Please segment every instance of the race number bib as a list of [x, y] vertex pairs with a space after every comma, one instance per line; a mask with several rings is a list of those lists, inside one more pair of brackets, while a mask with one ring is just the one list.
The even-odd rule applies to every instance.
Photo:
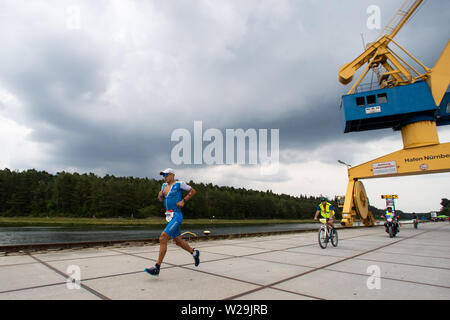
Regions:
[[169, 222], [172, 220], [174, 213], [174, 211], [173, 210], [169, 210], [165, 212], [166, 217], [166, 221]]

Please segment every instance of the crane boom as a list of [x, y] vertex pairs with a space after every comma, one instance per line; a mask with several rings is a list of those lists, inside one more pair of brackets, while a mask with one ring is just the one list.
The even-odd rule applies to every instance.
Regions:
[[[403, 4], [401, 8], [399, 9], [394, 17], [391, 21], [384, 29], [385, 32], [389, 30], [390, 28], [391, 32], [389, 34], [389, 38], [394, 38], [395, 36], [404, 25], [407, 22], [423, 1], [424, 0], [417, 0], [408, 7], [408, 6], [411, 2], [411, 0], [406, 0]], [[396, 17], [402, 17], [401, 19], [394, 27], [390, 26], [390, 23], [394, 23]]]
[[[346, 64], [339, 69], [339, 81], [344, 85], [351, 82], [356, 71], [368, 62], [366, 69], [352, 88], [350, 89], [349, 94], [354, 93], [357, 87], [370, 69], [378, 68], [381, 64], [387, 72], [379, 76], [380, 87], [413, 83], [418, 79], [425, 80], [430, 69], [424, 67], [426, 74], [424, 75], [417, 72], [417, 76], [415, 78], [408, 69], [414, 69], [409, 66], [405, 67], [406, 62], [400, 59], [387, 47], [391, 41], [421, 4], [424, 0], [416, 0], [413, 4], [408, 6], [412, 0], [407, 0], [391, 21], [392, 24], [395, 20], [395, 17], [401, 17], [400, 21], [393, 26], [388, 25], [383, 30], [384, 32], [389, 31], [376, 41], [368, 44], [366, 50], [351, 62]], [[407, 10], [402, 10], [405, 6]], [[400, 47], [402, 50], [406, 51]]]

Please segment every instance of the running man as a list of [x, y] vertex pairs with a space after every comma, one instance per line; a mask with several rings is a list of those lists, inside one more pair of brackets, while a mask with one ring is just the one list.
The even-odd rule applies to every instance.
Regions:
[[314, 220], [318, 220], [318, 218], [319, 212], [323, 218], [328, 218], [328, 225], [330, 225], [334, 230], [334, 223], [333, 225], [334, 220], [334, 216], [335, 212], [334, 212], [332, 204], [328, 203], [326, 199], [327, 198], [321, 197], [321, 202], [318, 206], [315, 215]]
[[[180, 228], [183, 218], [181, 210], [184, 206], [186, 202], [194, 196], [196, 192], [193, 188], [188, 185], [183, 181], [176, 181], [175, 178], [174, 169], [168, 168], [159, 173], [164, 177], [165, 182], [162, 186], [162, 188], [158, 195], [159, 201], [163, 202], [166, 209], [166, 220], [169, 222], [159, 238], [160, 245], [159, 256], [157, 262], [154, 267], [146, 268], [145, 271], [151, 275], [158, 276], [160, 272], [160, 268], [167, 250], [167, 244], [169, 239], [172, 238], [177, 245], [192, 254], [196, 268], [200, 262], [200, 252], [190, 247], [188, 243], [182, 239]], [[182, 191], [188, 191], [188, 194], [182, 199]]]

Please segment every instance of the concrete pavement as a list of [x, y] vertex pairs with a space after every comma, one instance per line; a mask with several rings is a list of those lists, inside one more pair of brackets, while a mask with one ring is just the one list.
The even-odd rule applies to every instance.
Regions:
[[[330, 243], [326, 249], [321, 249], [317, 242], [317, 232], [308, 232], [225, 240], [191, 241], [191, 245], [201, 251], [201, 263], [199, 267], [195, 267], [191, 256], [171, 242], [159, 277], [152, 277], [143, 271], [146, 267], [153, 266], [158, 255], [159, 245], [127, 246], [38, 252], [0, 256], [0, 300], [17, 299], [120, 299], [219, 300], [224, 299], [251, 300], [370, 299], [399, 299], [450, 300], [450, 224], [446, 222], [433, 223], [419, 224], [419, 229], [413, 229], [412, 224], [404, 225], [396, 238], [389, 238], [383, 227], [339, 229], [339, 244], [335, 249]], [[79, 284], [67, 280], [70, 276], [82, 279]]]

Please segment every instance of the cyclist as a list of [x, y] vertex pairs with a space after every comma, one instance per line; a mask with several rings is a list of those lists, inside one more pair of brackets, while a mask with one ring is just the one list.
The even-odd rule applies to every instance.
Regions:
[[[398, 220], [393, 211], [392, 206], [391, 208], [390, 206], [386, 208], [386, 212], [385, 216], [387, 220], [389, 217], [390, 219], [391, 217], [395, 224], [395, 227], [398, 233], [400, 231], [399, 226]], [[386, 231], [387, 233], [387, 222], [385, 222]]]
[[386, 218], [390, 218], [394, 219], [394, 213], [392, 209], [392, 207], [387, 207], [386, 210]]
[[315, 215], [314, 220], [318, 220], [318, 218], [319, 212], [323, 218], [330, 219], [328, 220], [328, 224], [333, 230], [334, 228], [334, 223], [333, 225], [335, 212], [334, 212], [332, 204], [329, 203], [325, 197], [321, 197], [321, 202], [318, 206]]

